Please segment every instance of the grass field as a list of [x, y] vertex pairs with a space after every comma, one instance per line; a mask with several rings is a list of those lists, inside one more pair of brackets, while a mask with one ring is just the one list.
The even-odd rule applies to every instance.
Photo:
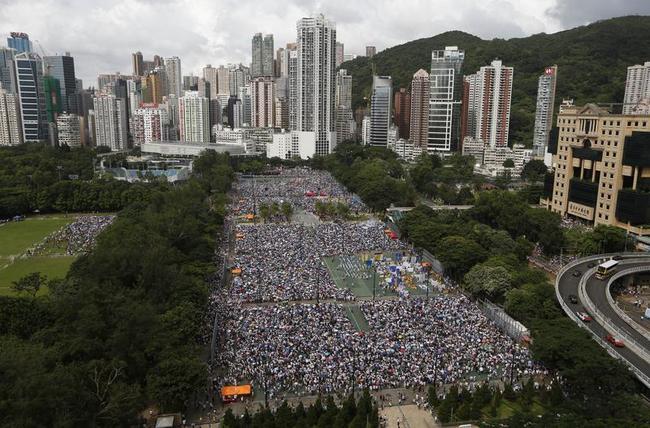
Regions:
[[[60, 256], [56, 257], [33, 257], [17, 259], [13, 263], [6, 265], [7, 260], [3, 259], [0, 263], [0, 295], [13, 295], [14, 293], [11, 287], [11, 283], [30, 273], [39, 272], [44, 275], [49, 279], [64, 278], [67, 273], [70, 266], [76, 257], [72, 256]], [[47, 289], [41, 289], [39, 295], [46, 293]]]
[[357, 331], [369, 331], [370, 327], [363, 313], [358, 305], [351, 305], [349, 306], [345, 306], [346, 314], [351, 321], [353, 325]]
[[22, 254], [29, 248], [41, 241], [49, 234], [63, 227], [72, 221], [73, 217], [61, 217], [39, 217], [29, 218], [23, 221], [17, 222], [10, 222], [0, 226], [0, 257], [15, 256]]

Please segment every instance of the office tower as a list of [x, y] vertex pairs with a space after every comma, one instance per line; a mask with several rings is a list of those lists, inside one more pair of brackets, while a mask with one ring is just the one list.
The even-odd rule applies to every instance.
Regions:
[[4, 88], [0, 88], [0, 146], [8, 146], [17, 145], [22, 143], [22, 132], [20, 120], [20, 108], [17, 95], [10, 92]]
[[183, 90], [197, 90], [198, 83], [199, 81], [199, 76], [190, 75], [188, 76], [183, 76]]
[[132, 129], [133, 141], [136, 146], [141, 146], [142, 144], [160, 141], [168, 141], [167, 130], [169, 123], [168, 109], [151, 104], [151, 105], [144, 104], [142, 107], [135, 110], [133, 115], [132, 124]]
[[287, 130], [289, 126], [289, 119], [288, 98], [276, 98], [275, 103], [275, 122], [274, 127], [282, 129]]
[[541, 205], [552, 211], [571, 218], [579, 218], [597, 225], [603, 224], [624, 228], [629, 234], [650, 236], [650, 231], [647, 226], [650, 222], [650, 186], [648, 180], [650, 176], [650, 115], [626, 115], [614, 114], [594, 104], [579, 106], [565, 104], [557, 116], [557, 134], [552, 137], [548, 148], [552, 155], [552, 163], [555, 167], [552, 186], [546, 183]]
[[298, 59], [297, 74], [297, 131], [302, 132], [315, 132], [315, 155], [328, 155], [334, 148], [336, 143], [335, 138], [334, 102], [335, 84], [335, 55], [336, 33], [335, 23], [326, 19], [322, 14], [316, 16], [299, 20], [297, 24]]
[[15, 94], [17, 91], [16, 84], [14, 60], [15, 52], [13, 49], [2, 47], [0, 47], [0, 84], [7, 92]]
[[344, 44], [337, 41], [336, 46], [336, 51], [335, 56], [336, 54], [335, 67], [339, 68], [338, 67], [344, 62], [344, 55], [345, 57], [344, 50]]
[[181, 61], [179, 57], [174, 56], [165, 59], [165, 63], [164, 67], [166, 80], [166, 90], [165, 95], [174, 94], [179, 97], [182, 96], [183, 91], [182, 86]]
[[65, 55], [55, 56], [47, 56], [43, 57], [43, 62], [45, 69], [45, 74], [51, 76], [59, 81], [61, 96], [61, 110], [68, 113], [78, 113], [76, 103], [76, 99], [75, 95], [77, 88], [74, 60], [67, 52]]
[[230, 69], [222, 65], [217, 68], [217, 90], [216, 95], [230, 95]]
[[493, 60], [491, 66], [482, 66], [477, 74], [468, 77], [470, 98], [468, 116], [469, 127], [472, 128], [472, 115], [475, 115], [475, 133], [470, 135], [487, 143], [492, 147], [508, 145], [508, 139], [510, 112], [512, 92], [513, 68], [504, 66], [500, 60]]
[[365, 50], [366, 52], [366, 57], [371, 58], [376, 54], [376, 47], [374, 46], [366, 46]]
[[475, 73], [475, 74], [464, 76], [463, 87], [462, 113], [461, 142], [467, 137], [478, 139], [478, 116], [480, 108], [481, 97], [480, 96], [481, 93], [479, 85], [479, 73]]
[[15, 72], [20, 105], [21, 116], [20, 118], [24, 142], [39, 141], [46, 141], [48, 136], [48, 126], [46, 110], [46, 97], [43, 79], [43, 70], [41, 58], [36, 53], [23, 52], [15, 56]]
[[336, 86], [335, 99], [336, 117], [335, 128], [337, 145], [346, 140], [351, 139], [355, 129], [352, 108], [352, 76], [347, 74], [347, 70], [341, 68], [336, 75]]
[[252, 58], [251, 77], [267, 76], [274, 76], [274, 42], [272, 34], [263, 35], [260, 33], [256, 33], [252, 39]]
[[634, 114], [636, 105], [643, 100], [650, 100], [650, 62], [645, 62], [644, 65], [635, 65], [627, 68], [627, 75], [624, 99], [623, 114]]
[[352, 106], [352, 76], [347, 73], [347, 70], [341, 69], [336, 73], [335, 104], [337, 108], [340, 106], [351, 108]]
[[533, 139], [533, 155], [539, 159], [544, 159], [551, 129], [554, 110], [554, 101], [556, 85], [557, 66], [555, 65], [546, 68], [543, 74], [538, 78], [538, 87], [534, 130]]
[[62, 101], [60, 85], [58, 80], [51, 76], [43, 76], [43, 88], [45, 96], [46, 116], [48, 123], [55, 123], [59, 114], [63, 112], [62, 107]]
[[179, 124], [180, 140], [183, 142], [205, 143], [210, 141], [210, 134], [209, 99], [205, 97], [199, 96], [198, 92], [188, 91], [184, 96], [179, 98]]
[[133, 53], [132, 52], [132, 56], [133, 74], [135, 76], [141, 76], [145, 75], [144, 68], [144, 62], [142, 53], [140, 51]]
[[218, 86], [217, 69], [208, 64], [203, 69], [203, 78], [209, 85], [210, 94], [209, 98], [213, 99], [217, 97], [218, 90]]
[[282, 71], [284, 67], [286, 70], [286, 61], [287, 59], [285, 53], [285, 49], [281, 47], [276, 50], [275, 66], [274, 75], [275, 77], [279, 77], [283, 76]]
[[274, 39], [272, 34], [265, 35], [263, 40], [262, 59], [262, 76], [274, 76]]
[[82, 145], [81, 132], [81, 125], [80, 118], [77, 114], [69, 113], [65, 113], [58, 116], [56, 120], [58, 137], [58, 144], [61, 146], [65, 145], [69, 147], [79, 147]]
[[245, 86], [239, 88], [238, 98], [241, 102], [241, 118], [242, 126], [249, 126], [252, 122], [252, 106], [251, 87], [250, 83]]
[[249, 68], [240, 64], [235, 66], [230, 69], [229, 80], [230, 91], [229, 94], [232, 95], [238, 95], [239, 91], [239, 88], [248, 84], [250, 80], [250, 72]]
[[299, 92], [298, 87], [298, 52], [295, 44], [291, 50], [287, 44], [288, 53], [287, 58], [288, 56], [288, 78], [289, 100], [289, 130], [298, 130], [298, 96]]
[[9, 38], [7, 39], [8, 47], [15, 50], [16, 54], [25, 53], [31, 53], [33, 49], [31, 41], [30, 42], [29, 37], [26, 33], [18, 32], [11, 32]]
[[227, 114], [228, 124], [231, 129], [237, 129], [242, 127], [242, 105], [241, 100], [234, 96], [230, 96], [227, 102]]
[[262, 75], [263, 64], [262, 66], [263, 56], [262, 52], [263, 48], [263, 38], [262, 33], [255, 33], [252, 39], [252, 51], [251, 72], [251, 76], [254, 78]]
[[113, 151], [128, 150], [127, 129], [127, 121], [126, 108], [124, 100], [111, 94], [101, 94], [93, 98], [93, 106], [95, 126], [96, 141], [96, 145], [109, 147]]
[[428, 141], [427, 147], [430, 152], [437, 151], [449, 152], [458, 148], [460, 129], [460, 108], [462, 93], [462, 76], [461, 71], [464, 58], [464, 51], [460, 50], [455, 46], [450, 46], [442, 50], [432, 50], [432, 56], [429, 91], [429, 118]]
[[411, 84], [411, 97], [409, 137], [415, 147], [427, 147], [428, 139], [428, 128], [429, 124], [428, 120], [429, 116], [430, 78], [429, 74], [424, 70], [420, 68], [413, 76]]
[[405, 88], [401, 88], [395, 93], [394, 102], [395, 116], [394, 121], [398, 129], [398, 138], [409, 139], [411, 107], [411, 95]]
[[386, 147], [388, 140], [388, 133], [391, 123], [392, 80], [390, 76], [375, 76], [373, 78], [371, 101], [370, 128], [369, 145]]
[[251, 115], [251, 126], [256, 128], [269, 127], [273, 127], [275, 123], [274, 116], [275, 107], [274, 103], [275, 99], [275, 94], [273, 78], [268, 76], [254, 78], [251, 82], [251, 100], [252, 106]]

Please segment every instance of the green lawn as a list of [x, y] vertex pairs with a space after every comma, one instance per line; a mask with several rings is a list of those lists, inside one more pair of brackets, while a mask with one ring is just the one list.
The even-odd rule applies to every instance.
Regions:
[[73, 221], [73, 217], [60, 217], [39, 217], [29, 218], [23, 221], [17, 222], [10, 222], [0, 226], [0, 258], [24, 253], [30, 247], [43, 240], [46, 236]]
[[[32, 257], [21, 259], [16, 259], [13, 264], [4, 267], [7, 261], [3, 259], [0, 263], [0, 295], [10, 295], [15, 293], [11, 289], [11, 283], [32, 272], [39, 272], [44, 275], [49, 279], [64, 278], [70, 266], [76, 257], [72, 256], [61, 256], [57, 257]], [[47, 292], [46, 288], [39, 291], [39, 295]]]

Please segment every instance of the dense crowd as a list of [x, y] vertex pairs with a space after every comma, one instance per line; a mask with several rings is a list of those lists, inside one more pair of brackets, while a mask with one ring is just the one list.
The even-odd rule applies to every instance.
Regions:
[[400, 249], [402, 244], [386, 237], [381, 223], [374, 221], [359, 223], [325, 223], [310, 227], [293, 224], [272, 224], [237, 226], [236, 254], [234, 264], [236, 268], [241, 269], [241, 274], [233, 279], [231, 294], [234, 298], [245, 302], [262, 301], [305, 300], [319, 298], [348, 300], [352, 298], [352, 293], [335, 285], [323, 261], [323, 257], [344, 254], [354, 254], [364, 251], [385, 251]]
[[86, 215], [78, 217], [71, 223], [48, 236], [34, 248], [30, 251], [30, 255], [37, 255], [63, 248], [66, 255], [76, 255], [86, 253], [92, 250], [95, 244], [97, 236], [108, 226], [112, 223], [115, 217], [111, 215], [97, 216]]
[[429, 299], [365, 301], [360, 306], [370, 326], [368, 331], [355, 331], [341, 304], [299, 304], [241, 308], [233, 312], [227, 324], [226, 351], [220, 355], [220, 362], [225, 368], [224, 383], [252, 381], [257, 388], [267, 388], [273, 395], [281, 391], [296, 394], [328, 393], [349, 390], [354, 382], [357, 388], [369, 387], [373, 390], [400, 387], [417, 387], [432, 383], [447, 384], [464, 380], [477, 381], [527, 377], [543, 373], [542, 369], [531, 361], [528, 351], [512, 342], [492, 324], [472, 302], [459, 295], [437, 295]]

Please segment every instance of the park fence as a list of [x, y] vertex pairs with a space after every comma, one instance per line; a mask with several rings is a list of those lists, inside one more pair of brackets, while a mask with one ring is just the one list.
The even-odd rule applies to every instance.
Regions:
[[530, 336], [530, 331], [521, 323], [510, 316], [500, 307], [487, 300], [482, 300], [479, 305], [485, 315], [495, 323], [503, 332], [516, 341], [521, 341]]

